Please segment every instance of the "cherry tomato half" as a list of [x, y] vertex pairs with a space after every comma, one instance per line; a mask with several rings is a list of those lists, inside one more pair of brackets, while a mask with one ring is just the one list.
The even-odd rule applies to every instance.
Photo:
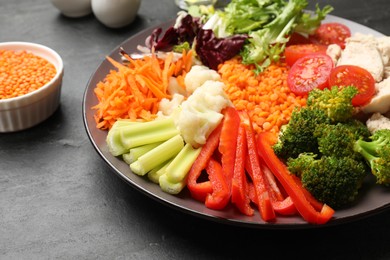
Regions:
[[329, 86], [336, 86], [341, 87], [353, 85], [358, 89], [358, 93], [352, 100], [352, 104], [355, 106], [360, 106], [368, 103], [375, 94], [375, 81], [373, 77], [370, 72], [363, 68], [357, 66], [351, 65], [342, 65], [336, 67], [331, 71], [329, 79]]
[[297, 45], [293, 45], [286, 47], [284, 52], [286, 64], [291, 67], [298, 59], [303, 57], [309, 54], [318, 53], [326, 54], [327, 46], [323, 45], [315, 44], [301, 44]]
[[346, 25], [338, 23], [324, 23], [319, 26], [313, 35], [310, 35], [309, 38], [313, 43], [317, 43], [327, 45], [334, 44], [338, 44], [343, 50], [345, 47], [345, 40], [352, 35], [350, 30]]
[[290, 36], [288, 42], [287, 41], [286, 46], [288, 46], [300, 44], [304, 44], [311, 43], [308, 37], [305, 36], [299, 33], [295, 32], [293, 32]]
[[287, 81], [288, 86], [292, 92], [298, 95], [304, 95], [315, 88], [325, 89], [324, 88], [328, 87], [328, 81], [330, 73], [333, 67], [333, 61], [327, 54], [317, 54], [310, 54], [303, 57], [297, 60], [291, 68], [288, 74]]

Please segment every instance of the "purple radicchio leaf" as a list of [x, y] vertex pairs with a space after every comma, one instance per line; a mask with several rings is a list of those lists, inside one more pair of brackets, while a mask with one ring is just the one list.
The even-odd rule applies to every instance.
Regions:
[[180, 24], [177, 28], [172, 26], [168, 28], [164, 34], [161, 39], [159, 39], [162, 32], [162, 28], [158, 28], [153, 31], [151, 35], [147, 38], [145, 43], [148, 48], [163, 51], [171, 51], [175, 45], [178, 45], [187, 42], [191, 45], [195, 39], [202, 25], [200, 22], [199, 18], [194, 18], [190, 15], [187, 15], [181, 19]]
[[240, 52], [245, 42], [248, 37], [247, 35], [234, 35], [229, 37], [223, 38], [217, 38], [212, 30], [205, 30], [201, 29], [197, 35], [195, 49], [197, 54], [204, 65], [212, 69], [217, 70], [219, 64], [223, 63], [223, 62], [232, 58]]

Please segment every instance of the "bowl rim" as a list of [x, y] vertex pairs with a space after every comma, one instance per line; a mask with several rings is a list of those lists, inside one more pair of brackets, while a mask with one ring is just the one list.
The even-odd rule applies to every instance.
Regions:
[[[64, 66], [63, 61], [60, 55], [55, 51], [51, 48], [44, 45], [38, 43], [19, 41], [12, 41], [8, 42], [0, 42], [0, 50], [23, 50], [45, 59], [46, 60], [54, 65], [56, 69], [56, 74], [51, 80], [41, 87], [33, 91], [20, 96], [4, 99], [0, 99], [0, 105], [4, 105], [9, 104], [13, 102], [18, 102], [29, 98], [40, 93], [44, 92], [52, 86], [56, 81], [61, 80], [64, 70]], [[53, 57], [57, 64], [53, 64], [53, 62], [47, 60], [47, 58], [43, 57], [35, 52], [34, 49], [38, 49], [45, 52], [49, 55]]]

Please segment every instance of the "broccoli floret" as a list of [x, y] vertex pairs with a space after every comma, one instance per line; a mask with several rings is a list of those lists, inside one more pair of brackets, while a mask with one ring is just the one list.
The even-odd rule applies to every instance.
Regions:
[[297, 157], [300, 153], [305, 152], [309, 152], [318, 153], [318, 146], [316, 137], [313, 134], [315, 129], [317, 125], [324, 124], [328, 124], [331, 122], [329, 120], [322, 110], [314, 109], [303, 108], [299, 109], [295, 109], [292, 114], [289, 123], [286, 125], [282, 126], [279, 136], [278, 142], [273, 146], [274, 151], [280, 158], [285, 159], [292, 157], [293, 158]]
[[371, 140], [367, 141], [360, 139], [356, 141], [354, 147], [355, 151], [361, 154], [366, 160], [371, 169], [372, 174], [376, 177], [378, 184], [390, 185], [390, 129], [382, 129], [374, 132], [370, 138]]
[[318, 147], [319, 151], [322, 155], [329, 156], [350, 157], [359, 160], [363, 160], [362, 156], [354, 151], [354, 147], [355, 141], [361, 139], [365, 140], [371, 135], [368, 129], [364, 123], [355, 119], [351, 119], [346, 122], [334, 124], [326, 124], [318, 125], [314, 132], [314, 136], [317, 137], [318, 143]]
[[314, 89], [308, 93], [307, 106], [310, 108], [316, 108], [324, 111], [327, 116], [331, 119], [333, 123], [339, 122], [343, 122], [349, 119], [353, 116], [355, 110], [352, 104], [352, 99], [358, 92], [356, 88], [352, 86], [341, 88], [335, 86], [330, 89], [326, 89], [322, 90], [318, 89]]
[[358, 194], [358, 191], [362, 185], [363, 180], [367, 174], [367, 167], [364, 161], [358, 161], [348, 157], [324, 156], [318, 159], [317, 159], [315, 154], [309, 153], [302, 153], [296, 159], [291, 158], [286, 162], [291, 173], [295, 174], [301, 178], [302, 184], [312, 195], [320, 201], [334, 208], [340, 208], [353, 202], [356, 198]]

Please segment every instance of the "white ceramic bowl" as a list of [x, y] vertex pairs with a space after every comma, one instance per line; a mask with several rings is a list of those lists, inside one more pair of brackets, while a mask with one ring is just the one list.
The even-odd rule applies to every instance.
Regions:
[[59, 54], [53, 50], [45, 46], [39, 44], [26, 42], [5, 42], [0, 44], [0, 49], [12, 50], [16, 51], [20, 50], [24, 50], [45, 59], [54, 65], [57, 71], [56, 75], [45, 85], [34, 91], [18, 97], [0, 100], [0, 132], [12, 132], [26, 129], [36, 125], [43, 121], [53, 114], [58, 107], [60, 102], [60, 98], [62, 81], [64, 71], [63, 62]]

